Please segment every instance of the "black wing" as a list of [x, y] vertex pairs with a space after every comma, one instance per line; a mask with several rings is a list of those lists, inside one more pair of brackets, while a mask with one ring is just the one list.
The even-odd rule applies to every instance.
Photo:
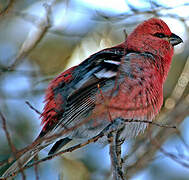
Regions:
[[73, 74], [74, 79], [65, 87], [63, 87], [62, 91], [62, 95], [64, 98], [64, 103], [63, 107], [64, 111], [63, 116], [55, 127], [54, 129], [62, 129], [62, 127], [68, 128], [72, 127], [78, 123], [85, 119], [89, 116], [93, 109], [95, 104], [95, 97], [97, 93], [99, 84], [100, 89], [104, 90], [113, 89], [115, 80], [117, 74], [120, 63], [124, 54], [124, 48], [112, 48], [110, 49], [106, 49], [99, 52], [91, 56], [80, 64], [79, 66], [74, 69]]

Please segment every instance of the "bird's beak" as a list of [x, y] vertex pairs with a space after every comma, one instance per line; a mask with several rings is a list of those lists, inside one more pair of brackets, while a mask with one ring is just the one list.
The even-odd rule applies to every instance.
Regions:
[[173, 46], [177, 45], [183, 42], [183, 41], [180, 37], [173, 33], [172, 33], [170, 37], [168, 39], [169, 41], [172, 45]]

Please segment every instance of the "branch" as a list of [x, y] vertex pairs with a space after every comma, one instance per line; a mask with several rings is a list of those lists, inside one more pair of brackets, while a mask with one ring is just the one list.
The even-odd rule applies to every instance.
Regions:
[[[12, 151], [15, 158], [17, 157], [16, 152], [17, 151], [14, 145], [11, 140], [11, 138], [6, 125], [6, 120], [4, 116], [0, 110], [0, 116], [2, 120], [3, 129], [5, 133], [8, 143]], [[25, 180], [26, 178], [26, 176], [25, 175], [22, 167], [21, 164], [18, 163], [20, 170], [20, 171], [22, 175], [22, 179]], [[9, 160], [10, 162], [10, 159]]]
[[[132, 153], [128, 156], [124, 157], [125, 164], [129, 165], [126, 167], [128, 177], [130, 177], [135, 174], [139, 171], [146, 167], [148, 163], [152, 160], [152, 158], [158, 149], [156, 145], [155, 147], [152, 142], [156, 139], [157, 139], [159, 145], [162, 145], [167, 139], [169, 137], [173, 134], [177, 132], [172, 130], [174, 129], [160, 129], [154, 128], [152, 129], [151, 130], [152, 134], [151, 135], [151, 139], [148, 138], [147, 135], [140, 139], [136, 142], [136, 146]], [[185, 117], [189, 115], [188, 109], [189, 107], [189, 100], [188, 102], [186, 97], [185, 99], [180, 102], [175, 108], [174, 111], [173, 111], [169, 113], [164, 117], [164, 121], [169, 122], [174, 121], [172, 122], [176, 122], [179, 125], [185, 118]], [[132, 161], [135, 160], [134, 162]], [[131, 162], [133, 163], [128, 163]]]
[[4, 16], [5, 15], [12, 9], [15, 2], [15, 0], [9, 0], [9, 2], [7, 6], [6, 5], [6, 9], [5, 7], [0, 13], [0, 16]]
[[50, 4], [44, 3], [43, 5], [45, 9], [45, 13], [44, 16], [39, 19], [36, 23], [37, 26], [30, 31], [27, 38], [26, 39], [22, 45], [19, 52], [18, 53], [16, 57], [13, 61], [12, 65], [6, 68], [4, 66], [4, 71], [10, 71], [14, 70], [17, 65], [26, 57], [27, 57], [30, 52], [35, 48], [45, 35], [48, 30], [51, 26], [51, 9], [54, 2], [53, 2]]
[[41, 112], [36, 109], [36, 108], [31, 105], [29, 101], [24, 102], [33, 110], [38, 114], [41, 115]]

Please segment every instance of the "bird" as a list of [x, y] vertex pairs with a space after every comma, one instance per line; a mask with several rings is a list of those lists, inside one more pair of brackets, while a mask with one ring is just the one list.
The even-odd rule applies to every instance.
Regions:
[[[41, 117], [43, 127], [38, 137], [34, 140], [33, 147], [22, 153], [12, 165], [4, 172], [3, 177], [9, 176], [19, 170], [18, 161], [22, 168], [40, 151], [52, 143], [55, 143], [48, 154], [56, 153], [66, 144], [74, 139], [89, 140], [95, 137], [101, 137], [97, 140], [102, 143], [110, 143], [110, 155], [112, 163], [116, 159], [113, 175], [114, 179], [124, 179], [119, 158], [120, 158], [120, 145], [127, 139], [135, 137], [140, 133], [144, 132], [148, 125], [156, 116], [159, 112], [163, 103], [163, 86], [169, 71], [174, 51], [174, 47], [184, 41], [178, 35], [174, 34], [163, 20], [158, 18], [151, 18], [139, 24], [127, 37], [123, 42], [115, 46], [104, 49], [92, 55], [79, 64], [66, 70], [51, 81], [46, 91], [44, 108]], [[56, 136], [56, 134], [61, 134], [61, 136]], [[54, 134], [54, 138], [47, 138], [53, 136]], [[114, 145], [117, 147], [115, 150]]]

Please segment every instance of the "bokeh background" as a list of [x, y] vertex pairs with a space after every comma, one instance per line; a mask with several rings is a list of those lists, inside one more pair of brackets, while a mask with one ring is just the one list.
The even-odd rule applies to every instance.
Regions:
[[[128, 179], [135, 180], [189, 180], [189, 174], [189, 84], [188, 86], [189, 77], [189, 4], [187, 0], [169, 0], [165, 1], [145, 0], [137, 1], [126, 0], [53, 0], [0, 0], [0, 111], [5, 118], [8, 130], [12, 141], [17, 149], [21, 149], [31, 143], [41, 130], [39, 115], [26, 104], [26, 101], [30, 102], [33, 106], [41, 112], [43, 108], [44, 94], [48, 84], [55, 76], [69, 67], [77, 64], [92, 54], [104, 48], [113, 46], [125, 40], [125, 31], [129, 34], [137, 24], [151, 17], [160, 17], [167, 23], [172, 31], [183, 39], [184, 43], [175, 48], [175, 54], [170, 72], [164, 88], [164, 104], [160, 115], [156, 118], [157, 122], [177, 126], [177, 130], [171, 128], [159, 127], [151, 125], [146, 132], [135, 139], [127, 141], [122, 147], [123, 151], [124, 164]], [[42, 163], [37, 167], [38, 171], [33, 168], [27, 169], [25, 173], [28, 180], [38, 179], [91, 180], [106, 180], [111, 179], [111, 173], [108, 148], [96, 143], [75, 151]], [[11, 152], [2, 122], [0, 119], [0, 165], [4, 165]], [[39, 158], [46, 156], [50, 147], [39, 153]], [[20, 174], [14, 179], [25, 179]], [[4, 169], [0, 166], [0, 172]]]

